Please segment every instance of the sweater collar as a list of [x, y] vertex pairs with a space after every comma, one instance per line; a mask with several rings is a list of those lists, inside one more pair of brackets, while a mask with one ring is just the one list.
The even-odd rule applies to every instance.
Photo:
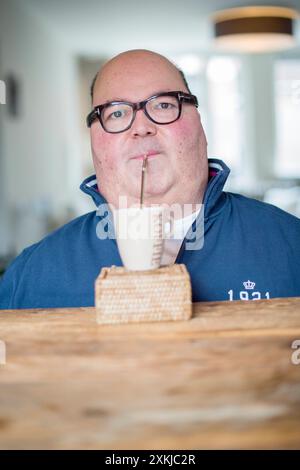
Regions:
[[[223, 188], [230, 172], [230, 170], [222, 160], [214, 158], [208, 158], [209, 174], [208, 182], [204, 196], [203, 202], [204, 206], [204, 216], [207, 218], [215, 214], [219, 211], [224, 202], [225, 196], [223, 192]], [[92, 175], [85, 179], [80, 186], [80, 189], [85, 193], [92, 197], [94, 202], [97, 207], [102, 204], [107, 204], [107, 202], [98, 189], [96, 175]]]
[[220, 210], [223, 205], [225, 201], [225, 193], [223, 192], [223, 188], [228, 178], [230, 171], [229, 167], [225, 164], [222, 160], [214, 158], [209, 158], [208, 161], [209, 168], [209, 172], [208, 183], [205, 191], [203, 200], [204, 208], [204, 218], [206, 219], [216, 214]]

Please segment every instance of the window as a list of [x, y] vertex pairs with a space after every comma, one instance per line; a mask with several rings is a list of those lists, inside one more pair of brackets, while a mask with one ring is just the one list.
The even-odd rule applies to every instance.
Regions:
[[275, 172], [278, 177], [289, 177], [293, 178], [300, 177], [300, 139], [299, 134], [300, 112], [300, 59], [280, 59], [275, 64], [275, 98], [276, 120], [276, 140], [275, 163]]
[[227, 165], [231, 168], [233, 173], [239, 172], [241, 168], [243, 148], [243, 134], [244, 130], [243, 125], [243, 102], [240, 89], [240, 77], [241, 65], [239, 59], [228, 57], [214, 57], [209, 60], [207, 68], [208, 106], [208, 113], [210, 124], [210, 129], [209, 152], [211, 156], [217, 157], [223, 159]]
[[197, 95], [199, 103], [199, 110], [202, 122], [208, 141], [208, 156], [222, 159], [231, 168], [233, 176], [241, 171], [243, 152], [243, 145], [244, 141], [243, 137], [244, 129], [243, 125], [244, 115], [243, 101], [241, 91], [241, 62], [239, 58], [223, 56], [200, 57], [196, 54], [187, 54], [174, 58], [175, 63], [183, 70], [190, 86], [192, 93]]

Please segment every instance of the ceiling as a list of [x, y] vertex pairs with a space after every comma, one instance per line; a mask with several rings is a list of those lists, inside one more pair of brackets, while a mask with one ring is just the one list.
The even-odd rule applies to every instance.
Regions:
[[[26, 4], [30, 11], [70, 47], [76, 53], [91, 57], [106, 54], [113, 54], [127, 49], [138, 48], [150, 48], [158, 51], [173, 53], [183, 51], [194, 51], [206, 49], [210, 46], [212, 31], [209, 17], [212, 12], [222, 9], [238, 6], [245, 6], [253, 3], [248, 0], [157, 0], [143, 1], [137, 0], [67, 0], [26, 0]], [[276, 5], [297, 8], [300, 12], [300, 0], [282, 1], [254, 1], [255, 5]], [[16, 0], [24, 4], [24, 0]]]

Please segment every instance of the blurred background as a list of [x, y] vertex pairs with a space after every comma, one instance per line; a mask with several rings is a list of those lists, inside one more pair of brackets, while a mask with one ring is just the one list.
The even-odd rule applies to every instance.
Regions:
[[[0, 274], [11, 259], [25, 247], [39, 240], [50, 231], [76, 217], [95, 208], [89, 198], [78, 189], [84, 178], [94, 173], [92, 163], [88, 130], [85, 125], [85, 118], [90, 109], [90, 84], [101, 63], [118, 53], [127, 49], [146, 48], [162, 53], [175, 62], [185, 73], [193, 93], [198, 96], [200, 113], [207, 136], [209, 157], [222, 158], [231, 169], [231, 174], [224, 190], [236, 192], [272, 203], [300, 217], [300, 38], [299, 17], [293, 21], [293, 42], [291, 47], [245, 52], [231, 46], [230, 50], [222, 49], [214, 42], [214, 25], [211, 15], [217, 11], [233, 7], [251, 5], [251, 1], [152, 0], [148, 2], [136, 0], [0, 0]], [[293, 8], [300, 12], [300, 0], [288, 1], [254, 2], [255, 5], [272, 5]]]

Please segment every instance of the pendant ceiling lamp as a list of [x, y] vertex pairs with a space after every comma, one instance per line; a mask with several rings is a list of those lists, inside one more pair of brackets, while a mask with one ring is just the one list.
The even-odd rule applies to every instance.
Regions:
[[217, 47], [228, 50], [240, 52], [251, 52], [255, 53], [262, 52], [267, 52], [285, 49], [295, 46], [296, 42], [293, 34], [294, 22], [299, 16], [296, 10], [288, 8], [273, 6], [246, 6], [248, 7], [233, 8], [217, 12], [213, 16], [215, 39]]

